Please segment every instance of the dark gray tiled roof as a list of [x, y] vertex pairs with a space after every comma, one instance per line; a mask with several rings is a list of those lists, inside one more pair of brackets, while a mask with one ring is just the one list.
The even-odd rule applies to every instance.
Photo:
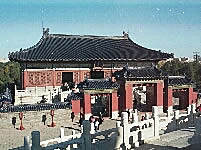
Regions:
[[162, 78], [167, 77], [167, 74], [163, 72], [164, 71], [158, 69], [155, 67], [145, 67], [130, 69], [126, 67], [125, 66], [122, 70], [114, 72], [114, 74], [115, 78], [119, 79], [126, 78], [137, 78], [141, 79], [150, 78]]
[[71, 92], [73, 93], [66, 98], [71, 101], [72, 100], [79, 100], [83, 99], [83, 95], [81, 93], [77, 93]]
[[51, 61], [94, 61], [98, 60], [115, 61], [130, 61], [151, 60], [159, 60], [171, 58], [173, 57], [173, 54], [163, 53], [162, 52], [145, 48], [135, 43], [127, 36], [88, 36], [72, 35], [52, 34], [46, 33], [37, 44], [27, 49], [22, 50], [15, 52], [9, 53], [9, 59], [12, 61], [46, 61], [44, 62]]
[[195, 83], [189, 78], [185, 76], [169, 76], [168, 80], [169, 78], [169, 80], [168, 84], [171, 85], [191, 85]]
[[78, 84], [77, 88], [87, 90], [96, 90], [111, 89], [117, 89], [121, 86], [119, 84], [108, 79], [88, 79]]

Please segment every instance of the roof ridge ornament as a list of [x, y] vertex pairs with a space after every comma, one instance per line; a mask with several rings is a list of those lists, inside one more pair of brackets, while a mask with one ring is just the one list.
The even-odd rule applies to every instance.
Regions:
[[125, 38], [129, 38], [129, 33], [124, 31], [123, 32], [123, 37]]
[[43, 38], [47, 37], [49, 34], [49, 28], [45, 28], [47, 29], [43, 28]]

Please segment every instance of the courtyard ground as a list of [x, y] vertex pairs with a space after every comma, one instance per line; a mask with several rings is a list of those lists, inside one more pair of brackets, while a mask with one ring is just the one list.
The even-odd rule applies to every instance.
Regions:
[[[0, 150], [6, 150], [18, 147], [19, 146], [23, 146], [24, 140], [24, 136], [31, 136], [31, 132], [34, 131], [40, 131], [41, 138], [41, 142], [49, 139], [58, 138], [60, 135], [60, 128], [63, 127], [64, 129], [65, 135], [71, 135], [74, 129], [76, 133], [80, 132], [80, 128], [78, 123], [79, 119], [78, 115], [73, 122], [71, 121], [70, 116], [71, 110], [55, 110], [55, 114], [54, 121], [57, 125], [54, 127], [48, 127], [48, 126], [51, 122], [51, 118], [50, 113], [49, 111], [33, 112], [28, 112], [24, 113], [23, 123], [25, 130], [18, 130], [16, 129], [20, 127], [19, 113], [1, 114], [0, 115], [1, 124], [0, 125]], [[100, 127], [100, 130], [103, 130], [111, 128], [116, 127], [116, 121], [114, 120], [105, 119], [103, 123]], [[17, 118], [16, 128], [12, 125], [11, 121], [14, 116]], [[42, 115], [43, 115], [46, 114], [47, 118], [46, 125], [43, 124], [42, 119]]]
[[[63, 127], [66, 135], [71, 135], [74, 129], [76, 133], [80, 132], [80, 128], [78, 122], [79, 118], [78, 115], [72, 123], [70, 116], [71, 110], [55, 110], [55, 115], [54, 120], [57, 126], [53, 127], [48, 127], [51, 121], [50, 111], [30, 112], [24, 112], [23, 124], [26, 130], [16, 130], [20, 127], [19, 113], [0, 114], [0, 118], [1, 122], [0, 127], [0, 150], [6, 150], [18, 147], [23, 145], [24, 136], [30, 136], [32, 131], [40, 131], [41, 141], [59, 137], [60, 135], [60, 128]], [[188, 150], [192, 149], [192, 142], [195, 128], [191, 127], [193, 128], [184, 129], [165, 134], [161, 135], [159, 140], [150, 141], [146, 143], [135, 149], [136, 150], [163, 150], [188, 149]], [[106, 118], [100, 128], [101, 131], [107, 129], [116, 127], [116, 120], [111, 120]], [[11, 122], [13, 116], [17, 118], [16, 128], [14, 128]], [[43, 124], [42, 119], [42, 115], [46, 114], [47, 118], [46, 125]], [[145, 114], [140, 114], [143, 115]], [[140, 120], [140, 115], [139, 118]]]

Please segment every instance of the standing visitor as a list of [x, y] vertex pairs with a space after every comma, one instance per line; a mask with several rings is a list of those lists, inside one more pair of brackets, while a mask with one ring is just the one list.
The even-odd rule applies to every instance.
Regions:
[[75, 115], [73, 111], [71, 114], [72, 123], [75, 117]]
[[128, 123], [130, 119], [130, 111], [129, 110], [127, 111], [128, 115]]
[[100, 112], [98, 120], [99, 124], [98, 126], [98, 130], [99, 130], [101, 123], [102, 125], [103, 120], [101, 112]]
[[14, 127], [15, 128], [16, 121], [16, 117], [13, 117], [12, 120], [12, 124]]
[[46, 119], [46, 115], [43, 115], [42, 117], [42, 121], [44, 124], [45, 126]]
[[79, 125], [81, 128], [84, 118], [84, 117], [82, 113], [80, 113], [80, 116]]

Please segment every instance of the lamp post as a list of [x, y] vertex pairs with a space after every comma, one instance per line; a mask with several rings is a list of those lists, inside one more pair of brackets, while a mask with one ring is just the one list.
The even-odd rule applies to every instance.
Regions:
[[50, 110], [50, 114], [52, 119], [51, 125], [50, 123], [49, 127], [55, 127], [56, 125], [57, 124], [53, 121], [54, 119], [54, 110]]
[[23, 112], [20, 112], [19, 115], [20, 121], [20, 125], [19, 130], [24, 130], [25, 128], [24, 129], [22, 121], [23, 117]]

